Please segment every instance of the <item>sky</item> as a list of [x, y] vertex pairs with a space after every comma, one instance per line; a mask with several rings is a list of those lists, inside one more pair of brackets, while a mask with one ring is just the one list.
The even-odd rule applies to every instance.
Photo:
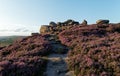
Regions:
[[92, 24], [96, 22], [96, 20], [101, 19], [109, 19], [111, 23], [116, 23], [120, 22], [120, 0], [0, 0], [0, 36], [20, 35], [29, 35], [33, 32], [39, 32], [40, 26], [43, 25], [48, 25], [50, 21], [59, 22], [63, 22], [68, 19], [72, 19], [76, 21], [79, 21], [80, 23], [85, 19], [87, 20], [89, 24]]

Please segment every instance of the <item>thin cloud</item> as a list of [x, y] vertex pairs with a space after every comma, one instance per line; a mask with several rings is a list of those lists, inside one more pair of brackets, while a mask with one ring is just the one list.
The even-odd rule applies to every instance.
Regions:
[[25, 29], [27, 30], [23, 30], [23, 32], [30, 32], [32, 31]]
[[0, 29], [0, 32], [35, 32], [31, 29], [23, 28], [18, 28], [14, 29]]
[[13, 25], [3, 25], [5, 26], [0, 25], [0, 36], [4, 36], [13, 35], [31, 35], [32, 32], [39, 32], [39, 28], [41, 27], [37, 26], [33, 25], [35, 26], [32, 25], [24, 25], [17, 24]]
[[17, 28], [19, 29], [15, 29], [14, 32], [32, 32], [28, 29], [24, 28]]
[[6, 29], [0, 30], [0, 32], [32, 32], [32, 31], [28, 29], [18, 28], [20, 29], [8, 30]]
[[4, 30], [0, 30], [0, 32], [5, 32], [10, 30], [2, 29]]

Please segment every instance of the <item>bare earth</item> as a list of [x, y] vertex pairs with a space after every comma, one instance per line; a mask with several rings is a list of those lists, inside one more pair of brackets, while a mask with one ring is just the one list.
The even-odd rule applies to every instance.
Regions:
[[67, 56], [66, 54], [52, 54], [48, 56], [48, 60], [49, 60], [47, 65], [46, 76], [76, 76], [71, 73], [73, 72], [68, 72], [67, 66], [66, 62]]

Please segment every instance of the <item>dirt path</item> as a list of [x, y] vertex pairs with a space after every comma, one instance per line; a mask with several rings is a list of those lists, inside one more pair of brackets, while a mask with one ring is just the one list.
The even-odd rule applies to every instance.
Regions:
[[65, 60], [66, 58], [66, 54], [51, 54], [51, 56], [50, 54], [48, 58], [49, 60], [47, 65], [47, 69], [46, 74], [48, 76], [67, 76], [65, 75], [68, 70], [67, 67]]
[[[58, 43], [54, 40], [51, 41], [52, 45], [52, 49], [53, 47], [52, 52], [54, 52], [50, 54], [47, 58], [48, 61], [46, 70], [45, 75], [46, 76], [75, 76], [73, 72], [69, 71], [67, 67], [66, 61], [68, 58], [67, 59], [67, 54], [68, 48], [60, 43], [58, 41]], [[54, 39], [53, 37], [52, 39]]]
[[45, 76], [75, 76], [73, 72], [68, 70], [66, 62], [67, 58], [66, 54], [52, 54], [48, 56], [48, 62]]

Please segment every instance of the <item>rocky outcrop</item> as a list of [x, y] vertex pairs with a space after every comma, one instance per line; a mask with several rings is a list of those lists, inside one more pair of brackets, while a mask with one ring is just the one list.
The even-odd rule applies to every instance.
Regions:
[[41, 33], [45, 33], [50, 32], [50, 26], [46, 25], [41, 25], [40, 32]]
[[39, 33], [31, 33], [31, 36], [35, 36], [40, 34]]
[[101, 20], [96, 21], [96, 24], [109, 24], [109, 20], [105, 20], [99, 19]]
[[56, 27], [58, 25], [54, 22], [50, 22], [49, 25], [50, 26]]
[[40, 32], [41, 34], [45, 33], [44, 34], [48, 33], [46, 34], [57, 34], [63, 30], [68, 29], [72, 26], [77, 25], [79, 25], [79, 22], [69, 19], [67, 21], [63, 22], [56, 22], [58, 23], [53, 22], [53, 21], [48, 24], [50, 25], [41, 25]]
[[84, 21], [80, 24], [83, 25], [87, 25], [87, 21], [86, 20], [82, 20]]
[[70, 19], [69, 19], [63, 23], [68, 24], [71, 22], [74, 22], [74, 20]]
[[67, 21], [63, 22], [65, 25], [79, 25], [79, 22], [69, 19]]

